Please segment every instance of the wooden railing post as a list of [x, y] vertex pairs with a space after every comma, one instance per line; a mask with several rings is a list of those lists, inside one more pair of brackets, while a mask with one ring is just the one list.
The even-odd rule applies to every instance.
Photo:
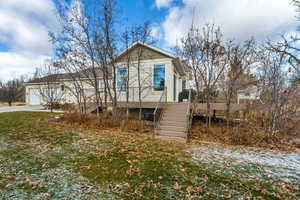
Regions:
[[165, 87], [165, 103], [167, 103], [167, 98], [168, 94], [167, 91], [167, 87]]

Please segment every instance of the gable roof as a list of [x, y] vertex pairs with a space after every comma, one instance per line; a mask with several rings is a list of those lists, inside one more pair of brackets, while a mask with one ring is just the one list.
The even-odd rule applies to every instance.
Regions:
[[120, 59], [121, 58], [127, 53], [135, 49], [136, 47], [141, 46], [146, 47], [146, 48], [159, 54], [172, 59], [172, 63], [173, 63], [176, 70], [180, 75], [186, 75], [187, 69], [185, 63], [180, 60], [179, 57], [175, 56], [175, 55], [164, 50], [148, 44], [138, 41], [134, 43], [131, 46], [126, 49], [124, 49], [121, 53], [116, 56], [116, 60]]
[[[120, 58], [126, 54], [126, 53], [140, 45], [145, 47], [162, 55], [172, 59], [172, 63], [173, 63], [176, 70], [180, 75], [187, 75], [188, 70], [184, 62], [181, 61], [178, 57], [173, 54], [159, 48], [138, 41], [134, 43], [131, 46], [124, 50], [116, 56], [116, 61], [119, 57]], [[47, 76], [41, 78], [37, 78], [27, 82], [27, 84], [39, 84], [47, 82], [53, 82], [53, 83], [65, 80], [72, 80], [73, 75], [74, 76], [78, 76], [80, 78], [86, 78], [90, 72], [88, 71], [93, 69], [92, 68], [88, 69], [85, 69], [78, 73], [80, 74], [73, 73], [59, 74]], [[96, 68], [96, 72], [99, 79], [103, 78], [103, 73], [101, 69], [100, 68]], [[108, 75], [110, 79], [112, 76], [112, 72], [110, 69]]]
[[56, 83], [60, 83], [58, 82], [62, 80], [60, 79], [65, 79], [70, 78], [71, 74], [69, 73], [65, 73], [67, 74], [53, 74], [45, 76], [40, 78], [36, 78], [28, 81], [28, 82], [25, 83], [28, 84], [34, 84], [47, 83], [51, 83], [55, 84]]
[[[94, 73], [92, 68], [88, 68], [90, 69], [85, 69], [77, 73], [71, 73], [53, 74], [49, 75], [39, 78], [35, 78], [25, 83], [29, 85], [32, 84], [38, 84], [53, 83], [58, 83], [62, 81], [74, 80], [74, 78], [88, 79], [88, 77], [93, 77], [93, 73]], [[98, 79], [103, 79], [103, 71], [99, 68], [95, 68], [95, 72], [97, 76]], [[108, 70], [108, 78], [112, 78], [112, 74], [111, 70]]]
[[166, 51], [148, 44], [138, 41], [134, 43], [126, 49], [125, 49], [120, 53], [116, 56], [116, 60], [117, 59], [121, 57], [131, 50], [135, 48], [140, 45], [145, 47], [149, 49], [165, 56], [170, 58], [175, 59], [178, 57]]

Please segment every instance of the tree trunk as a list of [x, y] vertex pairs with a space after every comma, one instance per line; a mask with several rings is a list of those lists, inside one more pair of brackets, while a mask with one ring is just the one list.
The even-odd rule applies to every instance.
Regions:
[[226, 106], [226, 118], [227, 128], [229, 128], [229, 124], [230, 114], [231, 102], [229, 101], [227, 101]]
[[211, 107], [210, 109], [211, 106], [209, 101], [207, 98], [207, 111], [206, 116], [207, 114], [206, 118], [206, 122], [208, 127], [212, 126], [211, 125], [211, 118], [210, 113]]

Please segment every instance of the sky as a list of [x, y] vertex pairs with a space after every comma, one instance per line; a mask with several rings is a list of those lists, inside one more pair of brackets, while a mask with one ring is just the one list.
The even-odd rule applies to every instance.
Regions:
[[[295, 32], [297, 26], [299, 25], [296, 19], [297, 13], [289, 0], [117, 0], [120, 15], [125, 24], [129, 26], [141, 24], [147, 21], [151, 22], [153, 36], [159, 41], [157, 45], [162, 48], [167, 49], [172, 48], [176, 43], [186, 32], [193, 22], [197, 26], [201, 27], [208, 23], [213, 23], [221, 27], [225, 37], [231, 39], [242, 41], [253, 37], [261, 41], [268, 39], [275, 39], [281, 34], [287, 34]], [[54, 31], [59, 31], [59, 22], [56, 11], [55, 4], [55, 0], [0, 0], [0, 80], [8, 80], [23, 75], [32, 75], [36, 67], [41, 67], [44, 61], [50, 58], [54, 54], [52, 46], [48, 36], [49, 30]], [[86, 5], [93, 0], [83, 0]]]

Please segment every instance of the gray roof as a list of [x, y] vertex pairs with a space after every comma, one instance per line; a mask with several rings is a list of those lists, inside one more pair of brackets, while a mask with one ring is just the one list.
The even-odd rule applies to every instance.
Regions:
[[[84, 79], [90, 77], [92, 78], [94, 73], [92, 68], [90, 68], [88, 69], [82, 70], [81, 72], [77, 73], [68, 73], [54, 74], [39, 78], [36, 78], [31, 80], [26, 83], [28, 84], [32, 84], [51, 83], [58, 83], [64, 80], [72, 80], [75, 78], [79, 78]], [[99, 68], [95, 68], [95, 73], [98, 79], [102, 79], [103, 77], [103, 71]], [[112, 73], [109, 67], [108, 70], [108, 78], [110, 78], [112, 77]]]

